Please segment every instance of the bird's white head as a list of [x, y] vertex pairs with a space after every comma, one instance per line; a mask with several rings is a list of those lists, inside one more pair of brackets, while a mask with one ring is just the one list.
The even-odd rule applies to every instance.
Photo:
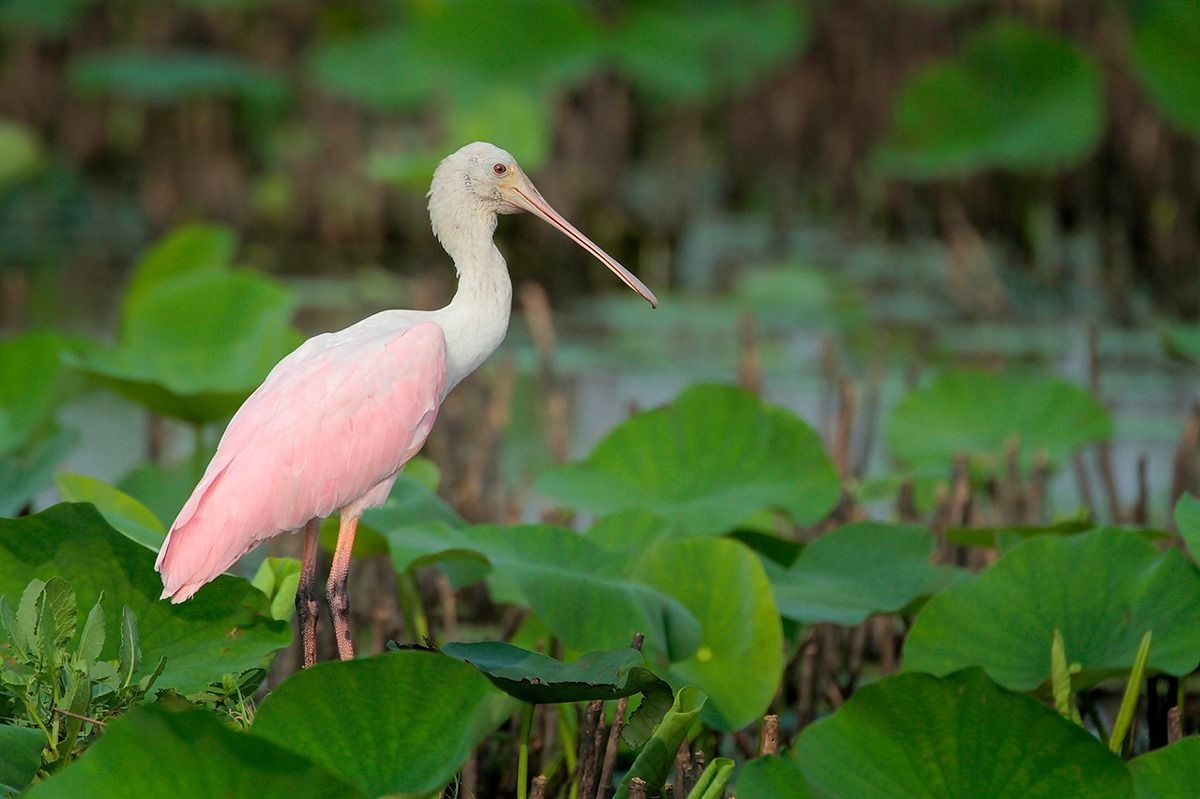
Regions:
[[466, 145], [444, 159], [435, 170], [429, 194], [429, 208], [434, 234], [449, 251], [454, 242], [477, 231], [489, 236], [494, 232], [497, 215], [527, 211], [546, 221], [602, 262], [627, 285], [656, 308], [658, 299], [645, 284], [558, 214], [541, 195], [510, 153], [490, 143], [476, 142]]

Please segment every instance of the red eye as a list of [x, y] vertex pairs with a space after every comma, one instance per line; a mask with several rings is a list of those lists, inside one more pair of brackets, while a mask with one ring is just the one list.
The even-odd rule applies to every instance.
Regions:
[[499, 176], [504, 175], [508, 171], [506, 166], [502, 163], [495, 163], [492, 168], [494, 173]]

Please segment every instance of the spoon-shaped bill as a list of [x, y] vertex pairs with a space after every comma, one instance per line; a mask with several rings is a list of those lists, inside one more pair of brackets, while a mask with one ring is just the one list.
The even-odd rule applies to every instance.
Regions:
[[511, 187], [512, 194], [509, 200], [515, 205], [535, 215], [550, 224], [591, 254], [607, 267], [630, 288], [647, 300], [652, 307], [657, 307], [658, 301], [654, 293], [638, 278], [588, 238], [553, 209], [528, 179], [522, 173]]

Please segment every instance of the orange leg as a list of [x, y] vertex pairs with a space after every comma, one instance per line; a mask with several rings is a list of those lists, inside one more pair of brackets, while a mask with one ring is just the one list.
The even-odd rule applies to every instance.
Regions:
[[352, 551], [359, 517], [342, 517], [337, 543], [326, 587], [339, 657], [343, 660], [353, 659], [354, 655], [353, 641], [349, 626], [349, 598], [347, 590], [347, 581]]
[[297, 619], [301, 637], [304, 669], [316, 663], [317, 646], [316, 635], [319, 611], [318, 600], [314, 590], [318, 555], [318, 535], [320, 524], [320, 519], [311, 519], [304, 527], [304, 542], [300, 577], [295, 600]]

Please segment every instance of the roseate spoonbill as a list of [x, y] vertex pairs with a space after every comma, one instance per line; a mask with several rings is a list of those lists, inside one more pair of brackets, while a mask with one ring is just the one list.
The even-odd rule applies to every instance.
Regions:
[[304, 528], [302, 567], [296, 603], [305, 666], [315, 662], [318, 606], [314, 588], [319, 520], [336, 511], [340, 516], [340, 528], [326, 590], [340, 658], [353, 658], [346, 583], [357, 523], [364, 510], [384, 503], [400, 469], [422, 447], [446, 395], [494, 351], [505, 337], [511, 311], [511, 284], [505, 260], [492, 241], [498, 215], [528, 211], [546, 221], [598, 259], [654, 307], [657, 297], [637, 278], [564, 219], [545, 200], [509, 153], [489, 143], [475, 142], [444, 158], [433, 174], [428, 206], [433, 232], [453, 260], [460, 282], [450, 304], [437, 311], [387, 310], [342, 330], [312, 337], [279, 362], [235, 414], [203, 476], [171, 527], [155, 563], [164, 583], [163, 598], [182, 603], [262, 541], [285, 532]]

